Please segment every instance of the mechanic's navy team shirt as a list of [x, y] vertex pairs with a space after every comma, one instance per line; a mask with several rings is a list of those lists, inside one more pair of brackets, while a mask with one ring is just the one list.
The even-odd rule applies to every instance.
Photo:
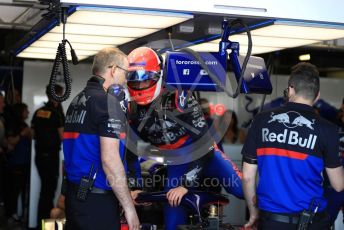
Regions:
[[94, 165], [93, 174], [98, 169], [94, 186], [98, 188], [110, 190], [111, 189], [106, 180], [106, 176], [102, 168], [101, 160], [100, 141], [100, 136], [120, 139], [124, 139], [125, 135], [125, 115], [121, 107], [120, 101], [105, 92], [102, 85], [98, 82], [96, 78], [92, 77], [88, 82], [86, 88], [73, 99], [67, 111], [63, 144], [65, 160], [65, 167], [67, 176], [67, 180], [73, 183], [79, 184], [81, 177], [88, 176], [92, 165]]
[[311, 106], [295, 103], [287, 103], [285, 106], [258, 114], [255, 118], [249, 131], [247, 139], [243, 148], [242, 153], [245, 157], [258, 160], [259, 182], [257, 191], [258, 205], [259, 209], [276, 213], [297, 213], [309, 208], [311, 202], [314, 198], [316, 203], [321, 203], [318, 211], [322, 211], [326, 206], [326, 202], [323, 196], [323, 191], [322, 184], [323, 180], [322, 173], [324, 167], [332, 168], [339, 167], [341, 164], [338, 154], [338, 139], [336, 126], [330, 123], [316, 114]]

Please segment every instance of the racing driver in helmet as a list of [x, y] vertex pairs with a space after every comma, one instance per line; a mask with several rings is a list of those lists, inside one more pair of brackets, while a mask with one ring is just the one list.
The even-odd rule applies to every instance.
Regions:
[[200, 106], [195, 97], [186, 91], [180, 90], [171, 90], [164, 87], [162, 74], [163, 68], [162, 58], [152, 49], [147, 47], [140, 47], [133, 50], [128, 56], [129, 66], [127, 80], [128, 89], [132, 102], [128, 115], [131, 130], [142, 140], [148, 143], [155, 148], [161, 151], [162, 155], [167, 157], [171, 163], [167, 159], [167, 181], [164, 185], [168, 202], [164, 207], [164, 213], [165, 229], [171, 230], [177, 229], [178, 225], [186, 224], [188, 215], [186, 210], [179, 205], [183, 196], [189, 191], [196, 190], [199, 185], [199, 181], [205, 178], [215, 178], [224, 188], [228, 192], [243, 200], [243, 195], [241, 177], [241, 173], [233, 162], [226, 157], [225, 154], [218, 149], [214, 141], [208, 141], [212, 139], [209, 134], [207, 125]]

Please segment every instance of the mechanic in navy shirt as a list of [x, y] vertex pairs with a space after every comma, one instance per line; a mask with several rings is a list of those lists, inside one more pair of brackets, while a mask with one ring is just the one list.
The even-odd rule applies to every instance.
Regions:
[[[313, 220], [308, 229], [329, 229], [329, 222], [326, 210], [326, 201], [323, 195], [323, 181], [322, 172], [324, 168], [328, 174], [331, 184], [336, 191], [344, 190], [344, 171], [338, 153], [338, 135], [336, 126], [317, 115], [312, 108], [313, 103], [319, 98], [319, 74], [317, 69], [314, 65], [307, 63], [300, 63], [293, 67], [286, 92], [289, 101], [285, 106], [261, 113], [256, 116], [249, 131], [248, 137], [243, 147], [242, 152], [244, 161], [243, 170], [243, 189], [250, 213], [250, 218], [245, 227], [253, 226], [259, 217], [258, 229], [289, 229], [297, 229], [301, 214], [305, 209], [315, 213]], [[259, 175], [259, 182], [256, 194], [256, 185], [257, 171]]]
[[[128, 66], [126, 55], [116, 48], [105, 48], [97, 53], [94, 58], [92, 69], [93, 76], [89, 79], [85, 88], [72, 101], [67, 111], [65, 125], [63, 145], [64, 150], [66, 175], [67, 179], [66, 204], [66, 230], [86, 229], [113, 230], [120, 229], [118, 200], [122, 204], [130, 230], [139, 230], [139, 222], [126, 180], [125, 170], [119, 154], [120, 140], [125, 137], [125, 115], [121, 97], [115, 97], [121, 95], [122, 86], [126, 83], [126, 74]], [[83, 177], [94, 179], [94, 183], [85, 200], [77, 195], [80, 188], [80, 182]], [[107, 94], [108, 88], [117, 88], [117, 95]]]
[[[329, 180], [325, 171], [324, 176], [324, 195], [327, 200], [328, 205], [327, 206], [327, 210], [330, 217], [330, 221], [332, 226], [334, 224], [340, 210], [343, 209], [344, 211], [344, 191], [340, 192], [335, 191], [330, 184]], [[341, 157], [342, 161], [342, 165], [344, 166], [344, 99], [341, 107], [338, 112], [337, 119], [337, 123], [339, 134], [339, 153]]]

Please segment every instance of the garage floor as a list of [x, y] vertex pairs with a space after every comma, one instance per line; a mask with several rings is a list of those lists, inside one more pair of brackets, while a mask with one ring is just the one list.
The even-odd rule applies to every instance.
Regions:
[[25, 223], [17, 221], [12, 220], [14, 219], [8, 220], [7, 220], [5, 216], [4, 207], [2, 206], [0, 206], [0, 230], [24, 230], [28, 229], [25, 227], [26, 225]]

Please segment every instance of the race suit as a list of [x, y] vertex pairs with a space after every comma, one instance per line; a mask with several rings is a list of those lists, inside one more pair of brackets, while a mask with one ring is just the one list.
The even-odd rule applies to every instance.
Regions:
[[[167, 165], [167, 179], [164, 185], [165, 191], [181, 186], [186, 187], [189, 191], [196, 190], [200, 190], [201, 182], [206, 178], [213, 178], [224, 187], [227, 192], [232, 194], [239, 198], [243, 198], [241, 178], [241, 173], [236, 166], [217, 147], [211, 139], [205, 119], [200, 106], [194, 97], [184, 91], [180, 93], [176, 92], [165, 92], [158, 100], [152, 111], [152, 104], [144, 106], [138, 105], [132, 106], [129, 116], [129, 120], [130, 126], [138, 137], [163, 151], [164, 154], [172, 154], [179, 160], [181, 156], [186, 163], [178, 161]], [[177, 229], [177, 226], [187, 222], [187, 211], [182, 207], [172, 207], [166, 204], [164, 208], [165, 224], [165, 229]], [[203, 153], [201, 157], [197, 157], [200, 153], [200, 148]], [[209, 183], [201, 186], [210, 186], [213, 184]]]

